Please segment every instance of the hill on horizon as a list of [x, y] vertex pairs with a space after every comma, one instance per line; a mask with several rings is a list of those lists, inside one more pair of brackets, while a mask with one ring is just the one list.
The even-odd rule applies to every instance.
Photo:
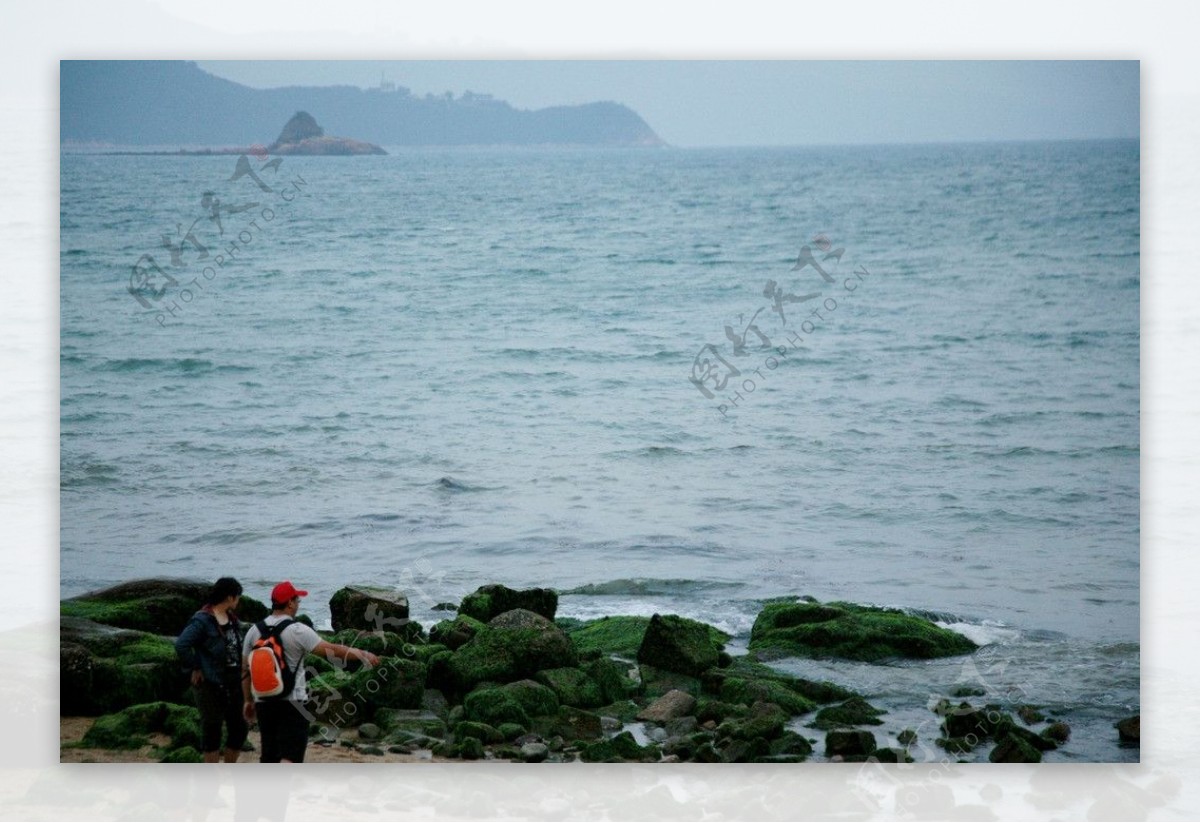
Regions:
[[485, 94], [415, 96], [402, 87], [364, 90], [353, 86], [297, 86], [257, 90], [210, 74], [189, 61], [62, 61], [60, 65], [60, 142], [135, 146], [221, 147], [269, 142], [296, 111], [309, 111], [330, 133], [382, 145], [565, 145], [660, 146], [665, 144], [634, 110], [612, 101], [523, 111]]

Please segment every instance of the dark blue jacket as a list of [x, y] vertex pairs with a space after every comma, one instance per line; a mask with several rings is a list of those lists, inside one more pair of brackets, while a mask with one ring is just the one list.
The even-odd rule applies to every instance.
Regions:
[[[175, 649], [184, 669], [189, 672], [197, 669], [201, 670], [206, 681], [215, 684], [221, 684], [226, 666], [226, 654], [224, 637], [216, 618], [210, 609], [206, 607], [193, 615], [175, 642]], [[234, 616], [230, 614], [231, 626], [238, 635], [240, 644], [241, 633], [239, 624]]]

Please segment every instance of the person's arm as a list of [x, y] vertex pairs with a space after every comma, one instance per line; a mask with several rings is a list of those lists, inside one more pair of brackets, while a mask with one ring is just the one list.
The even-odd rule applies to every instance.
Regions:
[[343, 660], [348, 660], [353, 657], [357, 658], [371, 666], [379, 665], [379, 657], [371, 652], [340, 644], [332, 643], [322, 640], [312, 649], [311, 653], [322, 655], [328, 658], [339, 658]]
[[256, 627], [251, 627], [244, 639], [241, 660], [241, 684], [243, 696], [243, 716], [249, 722], [254, 722], [256, 713], [251, 684], [248, 656], [253, 642], [251, 638], [252, 634], [257, 635]]
[[199, 620], [192, 618], [188, 623], [175, 641], [175, 650], [185, 670], [190, 671], [191, 684], [198, 685], [203, 681], [203, 675], [196, 650], [197, 642], [203, 637], [205, 628]]

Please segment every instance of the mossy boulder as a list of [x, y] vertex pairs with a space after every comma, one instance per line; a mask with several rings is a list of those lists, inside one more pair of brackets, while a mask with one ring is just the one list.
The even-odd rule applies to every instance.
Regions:
[[[827, 681], [816, 681], [792, 676], [778, 671], [749, 655], [732, 658], [729, 666], [707, 670], [701, 678], [705, 691], [715, 695], [721, 694], [725, 680], [733, 679], [755, 682], [770, 682], [780, 684], [814, 704], [822, 704], [843, 701], [858, 696], [854, 692]], [[756, 700], [780, 701], [759, 692], [745, 702], [750, 703]]]
[[594, 681], [601, 691], [605, 703], [617, 702], [638, 693], [640, 684], [629, 676], [629, 666], [613, 659], [603, 657], [581, 664], [580, 669]]
[[739, 740], [753, 740], [757, 739], [770, 740], [778, 737], [783, 734], [785, 725], [789, 717], [786, 711], [774, 703], [758, 702], [753, 705], [747, 716], [734, 720], [727, 720], [718, 729], [718, 735], [732, 737]]
[[528, 678], [542, 670], [578, 666], [578, 657], [575, 648], [565, 634], [548, 619], [527, 610], [513, 610], [496, 616], [468, 642], [446, 659], [444, 675], [448, 686], [457, 693], [466, 693], [479, 684], [491, 681], [502, 683]]
[[[415, 621], [406, 621], [403, 626], [394, 626], [400, 631], [373, 631], [346, 629], [330, 634], [326, 638], [329, 642], [348, 646], [370, 652], [382, 657], [396, 657], [415, 658], [418, 646], [422, 641], [422, 626]], [[345, 663], [349, 668], [356, 668], [361, 664], [357, 659], [352, 658]]]
[[730, 677], [722, 681], [719, 696], [721, 701], [728, 704], [740, 704], [744, 706], [751, 706], [758, 702], [772, 703], [779, 706], [790, 715], [806, 714], [817, 708], [817, 704], [805, 697], [794, 689], [785, 681], [770, 679], [750, 679]]
[[782, 602], [767, 603], [754, 622], [749, 646], [750, 650], [766, 650], [805, 657], [850, 659], [870, 662], [894, 658], [936, 658], [971, 653], [978, 646], [964, 636], [897, 609], [863, 606], [846, 603]]
[[559, 708], [558, 698], [549, 687], [531, 680], [522, 680], [496, 687], [479, 689], [468, 694], [463, 704], [466, 719], [487, 723], [497, 727], [505, 723], [514, 723], [529, 728], [533, 717], [557, 715]]
[[515, 590], [501, 584], [489, 584], [464, 597], [459, 606], [458, 613], [486, 623], [502, 613], [517, 609], [522, 609], [536, 613], [550, 621], [554, 621], [558, 600], [557, 592], [551, 589], [539, 588], [524, 590]]
[[454, 729], [455, 740], [460, 742], [469, 737], [474, 737], [485, 744], [496, 744], [504, 741], [506, 737], [497, 729], [490, 725], [474, 721], [461, 721]]
[[812, 724], [815, 728], [826, 730], [864, 725], [881, 725], [882, 721], [877, 718], [886, 712], [873, 706], [861, 698], [856, 697], [837, 705], [824, 708], [818, 712]]
[[348, 586], [338, 590], [329, 601], [333, 631], [348, 629], [372, 631], [393, 631], [403, 635], [409, 616], [409, 604], [405, 595], [395, 590], [371, 586]]
[[337, 725], [353, 725], [370, 720], [380, 708], [417, 710], [422, 707], [426, 669], [421, 663], [401, 657], [383, 658], [379, 666], [352, 671], [344, 670], [321, 674], [309, 683], [310, 696], [309, 709], [319, 722]]
[[1000, 740], [989, 754], [989, 761], [995, 763], [1036, 763], [1042, 761], [1042, 754], [1038, 749], [1019, 737], [1009, 735]]
[[641, 664], [638, 668], [640, 679], [639, 693], [647, 699], [655, 699], [674, 690], [682, 691], [697, 697], [702, 693], [702, 684], [701, 679], [693, 676], [658, 668], [647, 664]]
[[[60, 616], [81, 618], [112, 626], [174, 637], [179, 634], [195, 612], [204, 604], [213, 582], [191, 579], [153, 578], [130, 581], [107, 588], [90, 592], [60, 602]], [[262, 619], [270, 612], [262, 603], [243, 594], [238, 611], [239, 620], [247, 623]]]
[[723, 647], [723, 642], [714, 642], [713, 635], [714, 629], [705, 624], [675, 615], [662, 615], [656, 614], [651, 617], [637, 652], [637, 662], [660, 669], [697, 677], [710, 668], [717, 666], [719, 654]]
[[429, 637], [432, 642], [441, 644], [452, 650], [456, 650], [471, 640], [486, 624], [469, 616], [459, 615], [455, 619], [439, 621], [430, 630]]
[[147, 745], [151, 733], [167, 734], [171, 739], [171, 748], [189, 746], [198, 749], [202, 746], [199, 712], [193, 707], [157, 701], [128, 707], [119, 712], [99, 717], [83, 736], [81, 744], [86, 747], [110, 749], [135, 749]]
[[537, 671], [534, 680], [547, 686], [555, 693], [560, 704], [584, 708], [593, 708], [606, 704], [605, 694], [597, 682], [579, 668], [566, 667]]
[[830, 757], [839, 756], [844, 758], [869, 756], [875, 751], [877, 746], [874, 736], [871, 732], [862, 730], [838, 730], [827, 732], [825, 742], [825, 754]]
[[92, 716], [114, 712], [133, 705], [158, 701], [181, 702], [186, 700], [190, 685], [188, 674], [181, 668], [171, 639], [156, 634], [118, 628], [79, 618], [61, 617], [60, 622], [60, 712], [64, 715]]
[[650, 618], [638, 616], [610, 616], [587, 621], [560, 621], [581, 654], [587, 654], [596, 652], [606, 655], [616, 655], [627, 658], [635, 657], [644, 637]]
[[622, 731], [608, 741], [616, 756], [626, 761], [641, 762], [655, 762], [661, 759], [659, 751], [654, 745], [641, 746], [629, 731]]
[[599, 738], [604, 734], [600, 715], [589, 711], [572, 707], [562, 706], [555, 715], [534, 717], [529, 727], [531, 731], [548, 740], [557, 736], [567, 740], [589, 740]]

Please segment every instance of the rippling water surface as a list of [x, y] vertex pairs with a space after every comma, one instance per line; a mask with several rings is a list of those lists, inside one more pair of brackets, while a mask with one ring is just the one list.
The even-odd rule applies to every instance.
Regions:
[[[64, 597], [135, 576], [236, 574], [257, 597], [281, 577], [310, 589], [318, 619], [335, 588], [360, 580], [408, 590], [417, 617], [487, 581], [559, 587], [564, 615], [674, 611], [712, 622], [745, 640], [762, 599], [787, 593], [895, 605], [929, 613], [988, 644], [973, 659], [887, 666], [780, 663], [858, 686], [896, 708], [975, 674], [996, 688], [1061, 712], [1077, 727], [1071, 746], [1054, 759], [1135, 760], [1116, 746], [1111, 721], [1137, 710], [1139, 642], [1139, 143], [1117, 141], [912, 147], [732, 150], [404, 150], [379, 158], [287, 158], [276, 168], [231, 182], [235, 158], [63, 156], [61, 166], [61, 586]], [[129, 266], [147, 252], [177, 281], [159, 300], [129, 294]], [[709, 399], [688, 379], [705, 344], [741, 373]], [[763, 288], [772, 279], [783, 295], [820, 295], [776, 310]], [[834, 282], [793, 264], [806, 243]], [[222, 212], [221, 233], [200, 204], [205, 191], [217, 194]], [[844, 254], [827, 260], [819, 233]], [[920, 722], [897, 713], [894, 730]], [[726, 326], [746, 347], [735, 355]], [[176, 267], [161, 235], [180, 250]]]

